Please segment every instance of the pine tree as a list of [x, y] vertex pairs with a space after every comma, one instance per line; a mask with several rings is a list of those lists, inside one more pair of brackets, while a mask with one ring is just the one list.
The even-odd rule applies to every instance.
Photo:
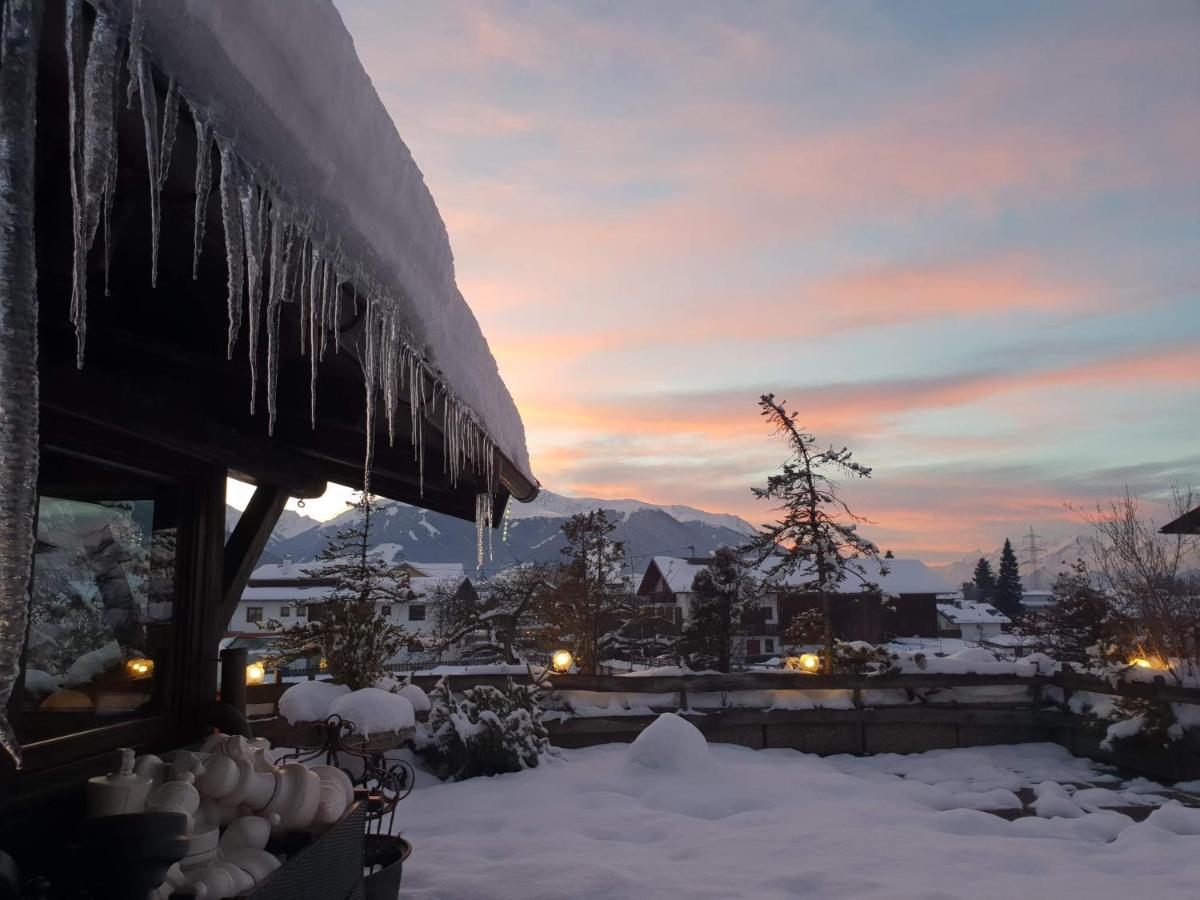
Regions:
[[967, 599], [979, 602], [992, 602], [996, 589], [996, 582], [990, 564], [986, 558], [981, 557], [978, 561], [975, 568]]
[[889, 549], [885, 552], [884, 557], [886, 559], [895, 559], [894, 555], [893, 550]]
[[368, 553], [373, 497], [364, 493], [353, 506], [361, 514], [338, 532], [318, 558], [324, 565], [313, 567], [313, 576], [335, 581], [334, 589], [323, 602], [308, 605], [310, 620], [302, 625], [286, 627], [276, 620], [268, 621], [267, 628], [280, 632], [271, 661], [276, 665], [317, 651], [325, 658], [334, 680], [356, 689], [371, 686], [385, 674], [384, 663], [399, 652], [411, 636], [402, 627], [391, 624], [382, 612], [381, 606], [406, 602], [413, 597], [407, 573], [402, 566]]
[[602, 509], [573, 515], [561, 526], [568, 545], [560, 551], [566, 558], [560, 565], [554, 594], [545, 609], [545, 616], [560, 639], [568, 644], [581, 671], [586, 674], [595, 674], [602, 655], [620, 647], [623, 640], [620, 632], [634, 614], [628, 578], [620, 574], [624, 563], [624, 545], [610, 537], [616, 526]]
[[829, 673], [833, 663], [832, 595], [848, 577], [856, 577], [864, 590], [878, 589], [870, 583], [862, 559], [880, 560], [877, 546], [857, 533], [857, 524], [861, 521], [838, 496], [838, 486], [828, 472], [833, 471], [860, 478], [871, 476], [871, 469], [854, 461], [850, 450], [816, 449], [816, 439], [796, 426], [796, 414], [787, 412], [783, 403], [775, 400], [773, 393], [760, 397], [761, 415], [789, 442], [790, 454], [778, 474], [769, 476], [765, 487], [751, 489], [756, 498], [778, 502], [775, 509], [782, 514], [778, 522], [760, 529], [748, 548], [764, 566], [769, 578], [800, 573], [804, 579], [799, 589], [818, 594], [824, 618], [824, 666]]
[[1021, 601], [1024, 590], [1021, 581], [1018, 562], [1010, 541], [1006, 538], [1003, 545], [994, 594], [993, 603], [1000, 611], [1011, 618], [1018, 617], [1022, 609]]
[[714, 667], [721, 672], [730, 672], [733, 646], [737, 635], [744, 633], [743, 621], [747, 614], [757, 610], [762, 598], [761, 584], [741, 551], [731, 548], [719, 548], [706, 566], [694, 579], [693, 588], [695, 598], [689, 620], [683, 631], [681, 647], [692, 659], [692, 666]]

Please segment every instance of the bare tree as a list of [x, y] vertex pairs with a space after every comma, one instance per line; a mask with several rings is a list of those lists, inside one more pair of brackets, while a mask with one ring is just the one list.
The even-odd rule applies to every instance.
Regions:
[[[1094, 558], [1094, 568], [1104, 589], [1113, 597], [1118, 612], [1133, 621], [1141, 655], [1158, 659], [1178, 682], [1187, 674], [1200, 673], [1200, 584], [1194, 571], [1188, 572], [1187, 564], [1195, 559], [1197, 537], [1190, 535], [1165, 535], [1159, 532], [1153, 520], [1141, 517], [1138, 500], [1127, 486], [1123, 494], [1097, 506], [1094, 512], [1076, 510], [1092, 527], [1091, 551]], [[1198, 503], [1193, 489], [1173, 487], [1170, 507], [1174, 517], [1188, 511]]]

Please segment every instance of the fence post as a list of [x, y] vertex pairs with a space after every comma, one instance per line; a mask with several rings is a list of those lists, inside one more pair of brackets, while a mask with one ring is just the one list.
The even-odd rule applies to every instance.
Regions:
[[244, 648], [226, 648], [220, 652], [221, 671], [220, 686], [221, 701], [233, 707], [244, 715], [246, 711], [246, 673], [248, 650]]

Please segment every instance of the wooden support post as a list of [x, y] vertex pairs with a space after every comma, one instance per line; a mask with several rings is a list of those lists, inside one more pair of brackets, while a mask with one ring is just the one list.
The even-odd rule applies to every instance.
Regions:
[[246, 711], [246, 671], [248, 652], [246, 648], [228, 648], [220, 652], [221, 669], [220, 680], [220, 694], [221, 702], [230, 705], [244, 715]]
[[273, 485], [259, 485], [225, 545], [222, 584], [222, 593], [218, 616], [222, 631], [236, 610], [237, 604], [253, 570], [287, 502], [288, 494], [284, 488]]

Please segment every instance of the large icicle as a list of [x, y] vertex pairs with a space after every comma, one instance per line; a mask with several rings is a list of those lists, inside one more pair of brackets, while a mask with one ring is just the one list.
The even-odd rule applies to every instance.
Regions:
[[247, 318], [248, 322], [248, 348], [250, 375], [250, 411], [253, 416], [256, 409], [258, 342], [262, 284], [263, 242], [261, 196], [251, 173], [243, 172], [239, 180], [239, 194], [248, 286]]
[[[113, 17], [98, 9], [94, 21], [84, 77], [84, 121], [83, 164], [84, 202], [83, 247], [90, 249], [94, 242], [97, 228], [102, 218], [105, 225], [105, 294], [108, 294], [109, 224], [112, 201], [115, 194], [117, 151], [115, 118], [118, 102], [120, 59], [120, 29]], [[85, 334], [82, 320], [76, 321], [80, 356], [84, 350]], [[81, 320], [85, 311], [82, 297], [80, 306]]]
[[227, 288], [228, 330], [227, 359], [232, 359], [240, 328], [242, 316], [244, 288], [244, 251], [239, 189], [239, 163], [231, 143], [226, 139], [216, 136], [221, 164], [220, 191], [222, 218], [224, 228], [227, 269]]
[[276, 200], [270, 204], [270, 279], [267, 315], [268, 359], [267, 386], [268, 423], [268, 434], [273, 436], [276, 414], [276, 394], [278, 374], [279, 328], [282, 298], [291, 249], [291, 231], [285, 224], [284, 211]]
[[82, 0], [66, 0], [65, 45], [67, 64], [68, 90], [69, 183], [72, 202], [72, 229], [74, 250], [72, 274], [71, 317], [76, 333], [76, 366], [82, 369], [86, 334], [87, 253], [89, 245], [85, 238], [86, 209], [88, 201], [84, 169], [85, 119], [83, 90], [84, 86], [85, 48]]
[[199, 278], [199, 261], [205, 232], [208, 206], [212, 183], [211, 164], [212, 130], [207, 119], [207, 114], [193, 105], [191, 109], [196, 135], [197, 150], [196, 155], [195, 190], [196, 195], [194, 215], [193, 242], [193, 281]]
[[141, 0], [135, 0], [130, 39], [130, 52], [129, 61], [131, 84], [135, 82], [141, 105], [147, 164], [149, 177], [151, 225], [151, 285], [155, 288], [157, 281], [158, 252], [161, 220], [160, 189], [160, 137], [158, 125], [157, 97], [154, 88], [150, 63], [142, 47], [144, 20], [141, 14]]
[[26, 639], [30, 602], [29, 590], [36, 529], [35, 515], [37, 494], [39, 393], [37, 362], [37, 309], [34, 227], [34, 150], [38, 36], [42, 0], [6, 0], [0, 44], [0, 236], [0, 332], [5, 344], [0, 356], [0, 746], [21, 766], [20, 746], [5, 711], [20, 672], [20, 663]]
[[180, 101], [180, 96], [175, 78], [172, 76], [169, 81], [167, 92], [164, 104], [162, 131], [159, 154], [159, 162], [157, 182], [157, 187], [160, 192], [165, 185], [168, 175], [170, 163], [176, 138]]

